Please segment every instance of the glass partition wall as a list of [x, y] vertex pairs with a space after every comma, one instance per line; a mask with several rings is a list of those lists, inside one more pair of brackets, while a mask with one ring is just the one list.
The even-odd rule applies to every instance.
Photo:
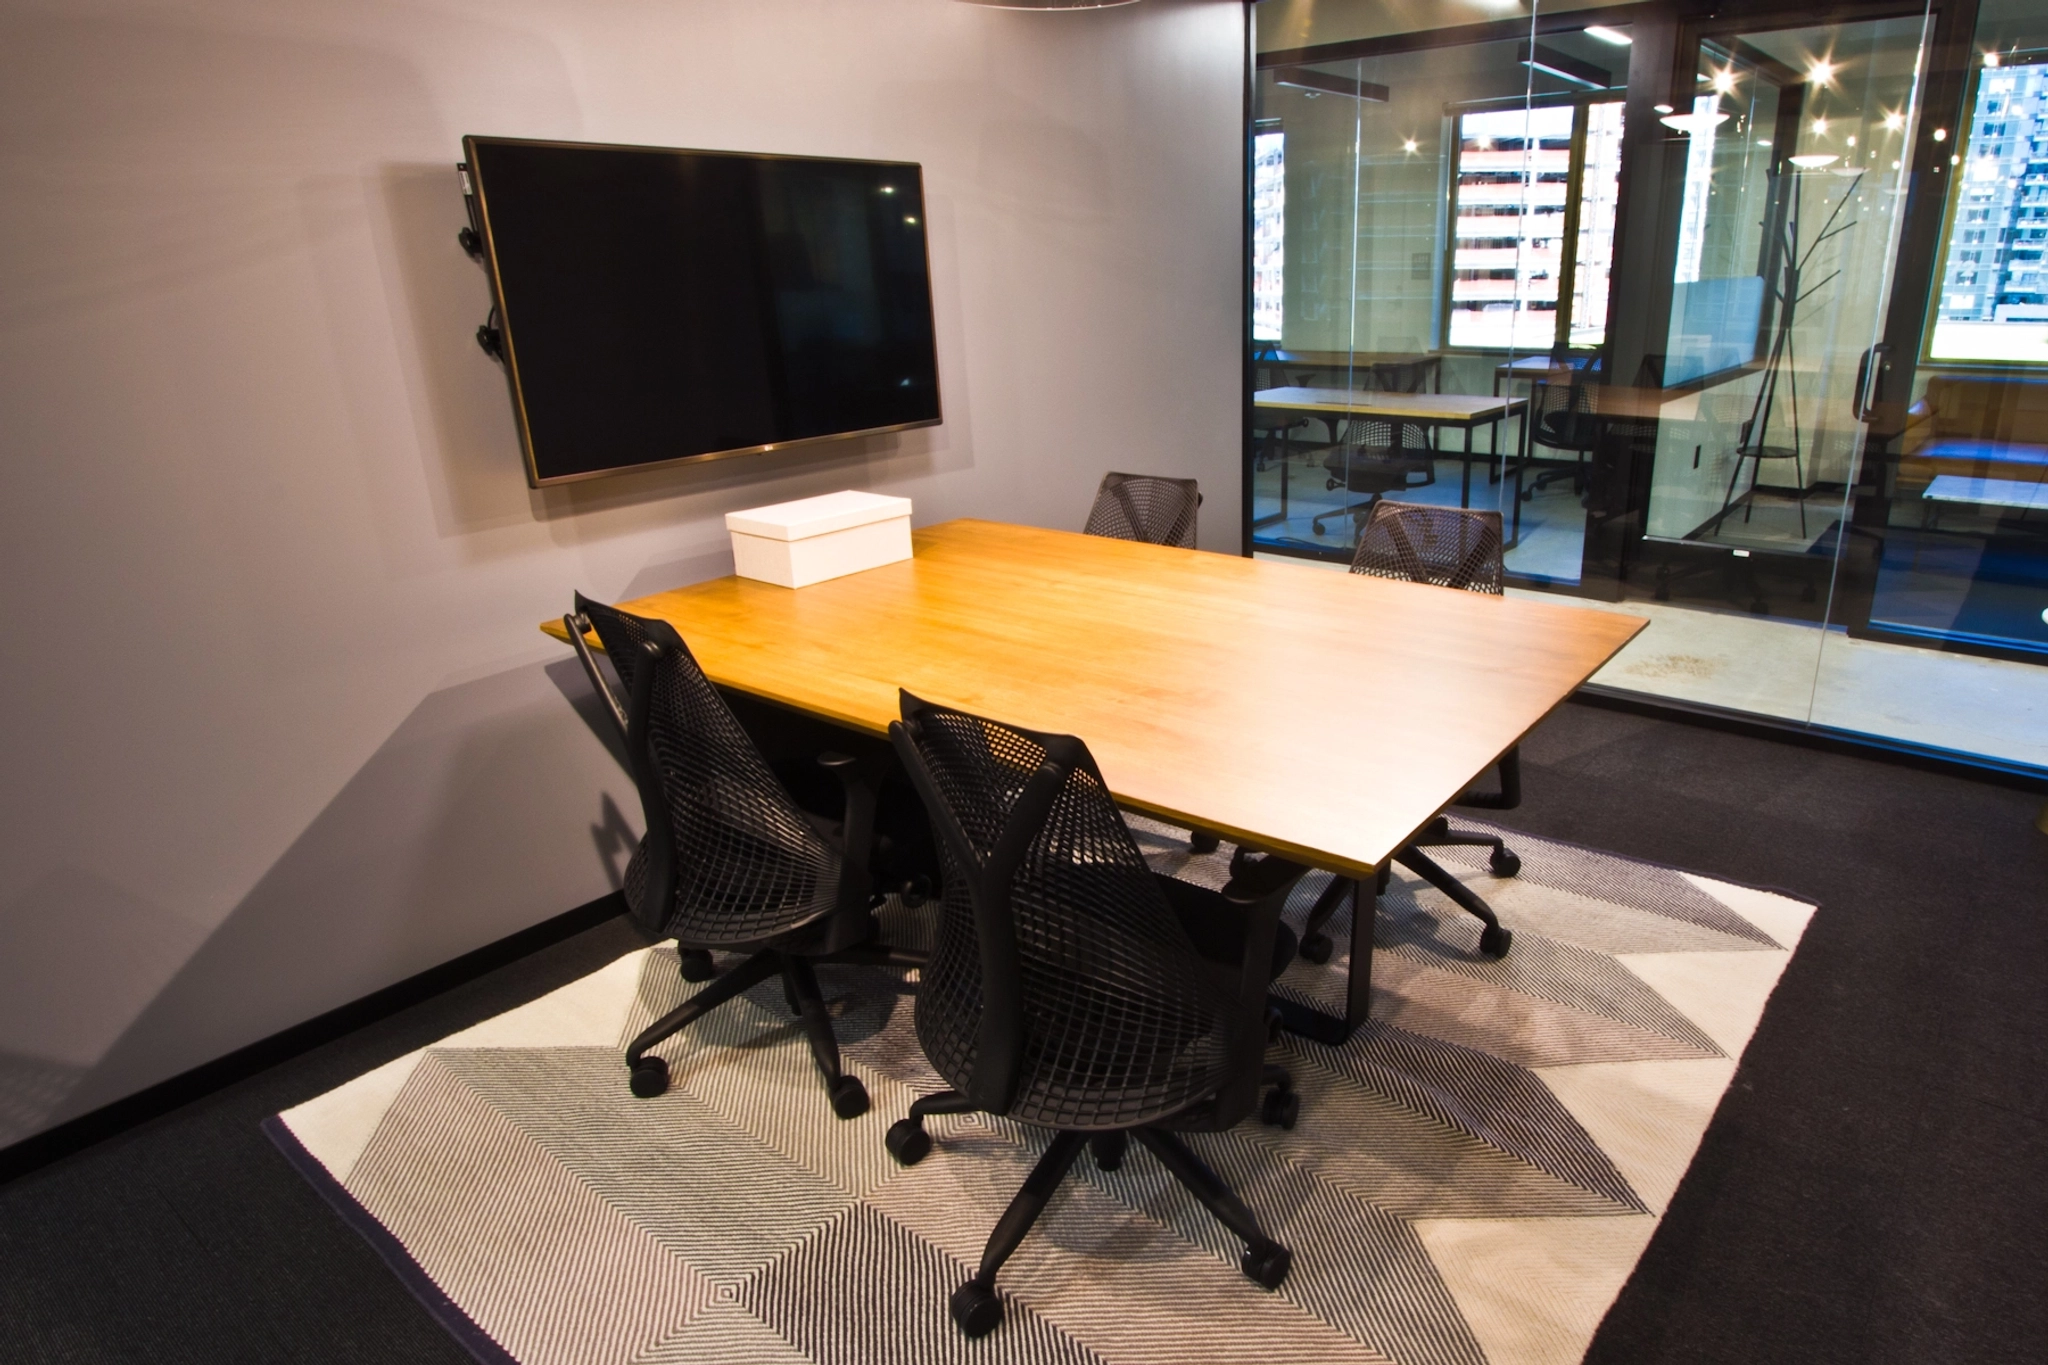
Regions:
[[1512, 592], [1560, 594], [1653, 620], [1596, 686], [2048, 772], [2048, 0], [1868, 3], [1804, 9], [1733, 0], [1598, 5], [1480, 0], [1267, 0], [1255, 6], [1249, 145], [1251, 201], [1250, 413], [1245, 459], [1246, 552], [1346, 566], [1369, 507], [1384, 498], [1499, 511]]

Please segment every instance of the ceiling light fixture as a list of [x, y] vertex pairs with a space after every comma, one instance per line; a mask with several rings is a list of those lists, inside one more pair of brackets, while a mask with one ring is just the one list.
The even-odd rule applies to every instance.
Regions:
[[1691, 136], [1712, 130], [1732, 116], [1725, 112], [1696, 112], [1682, 115], [1672, 114], [1660, 118], [1661, 124]]
[[1632, 44], [1632, 37], [1615, 29], [1594, 24], [1581, 31], [1587, 36], [1614, 45], [1626, 46]]
[[1419, 145], [1417, 140], [1413, 138], [1406, 138], [1402, 144], [1402, 148], [1405, 153], [1413, 154], [1419, 151]]
[[1997, 69], [2000, 65], [2000, 55], [1995, 51], [1988, 51], [1983, 54], [1983, 65], [1988, 69]]
[[1902, 112], [1896, 111], [1889, 111], [1884, 115], [1883, 126], [1886, 130], [1895, 132], [1903, 129], [1905, 120]]
[[1787, 159], [1794, 165], [1809, 170], [1822, 168], [1840, 159], [1836, 154], [1806, 154], [1793, 156]]
[[1277, 85], [1303, 90], [1312, 96], [1321, 93], [1330, 93], [1373, 103], [1388, 103], [1391, 93], [1387, 86], [1303, 67], [1283, 67], [1275, 70], [1274, 81]]
[[1543, 44], [1525, 41], [1521, 46], [1518, 58], [1524, 66], [1567, 82], [1590, 89], [1605, 90], [1612, 86], [1612, 72], [1571, 56]]
[[1822, 59], [1814, 62], [1809, 71], [1809, 84], [1824, 86], [1830, 83], [1836, 71], [1834, 64], [1828, 60]]

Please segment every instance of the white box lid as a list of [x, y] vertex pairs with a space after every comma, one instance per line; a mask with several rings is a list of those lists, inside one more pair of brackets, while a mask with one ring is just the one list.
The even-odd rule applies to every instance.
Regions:
[[913, 507], [910, 499], [854, 490], [844, 491], [726, 514], [728, 531], [784, 541], [800, 540], [881, 521], [910, 516]]

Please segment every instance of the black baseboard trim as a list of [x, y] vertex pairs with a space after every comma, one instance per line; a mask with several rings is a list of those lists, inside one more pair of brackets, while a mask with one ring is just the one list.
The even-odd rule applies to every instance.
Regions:
[[2048, 793], [2048, 775], [2038, 769], [1895, 740], [1791, 722], [1694, 703], [1587, 685], [1575, 692], [1569, 700], [1576, 704], [1660, 719], [1831, 753], [1902, 766], [2034, 793]]
[[614, 892], [262, 1039], [0, 1150], [0, 1185], [136, 1127], [191, 1102], [626, 913], [623, 894]]

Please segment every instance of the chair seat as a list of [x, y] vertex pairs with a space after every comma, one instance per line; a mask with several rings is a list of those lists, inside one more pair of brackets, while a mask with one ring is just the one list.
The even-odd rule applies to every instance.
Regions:
[[[838, 907], [838, 875], [809, 886], [778, 880], [764, 884], [732, 880], [723, 885], [700, 886], [688, 903], [674, 907], [661, 932], [684, 947], [744, 951], [799, 941]], [[637, 915], [645, 892], [647, 876], [647, 845], [643, 838], [626, 867], [622, 888], [629, 910]], [[837, 850], [841, 847], [840, 823], [808, 811], [799, 811], [804, 821]], [[734, 844], [748, 843], [747, 835], [735, 833]]]
[[[1188, 982], [1180, 997], [1160, 1008], [1133, 1007], [1133, 995], [1113, 967], [1119, 956], [1111, 943], [1075, 942], [1066, 953], [1072, 970], [1033, 985], [1026, 994], [1049, 1002], [1043, 1009], [1029, 1009], [1027, 1035], [1038, 1042], [1026, 1056], [1008, 1118], [1045, 1127], [1099, 1131], [1155, 1124], [1179, 1128], [1176, 1116], [1197, 1117], [1232, 1073], [1227, 1019], [1215, 1011], [1215, 1002], [1235, 995], [1240, 985], [1244, 916], [1217, 892], [1159, 874], [1147, 874], [1159, 886], [1209, 970], [1207, 983]], [[916, 1020], [920, 1043], [938, 1073], [954, 1086], [965, 1086], [975, 1067], [980, 1013], [978, 1002], [921, 998]], [[944, 943], [926, 975], [925, 992], [944, 994], [948, 983], [979, 978], [971, 967], [944, 961]], [[1269, 979], [1283, 971], [1298, 947], [1293, 933], [1283, 925], [1269, 956]]]

